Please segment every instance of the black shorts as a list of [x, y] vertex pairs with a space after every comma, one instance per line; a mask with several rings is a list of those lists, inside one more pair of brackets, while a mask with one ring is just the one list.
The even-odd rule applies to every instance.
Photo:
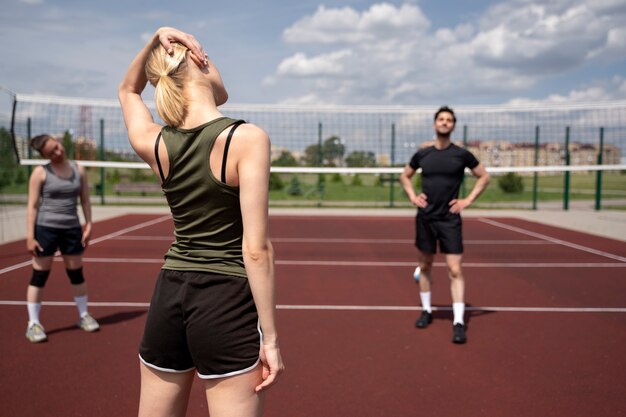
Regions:
[[439, 248], [442, 253], [449, 254], [463, 254], [462, 221], [460, 215], [451, 216], [445, 219], [426, 219], [422, 216], [418, 214], [416, 218], [416, 240], [415, 244], [420, 251], [433, 254], [437, 252], [437, 241], [439, 241]]
[[262, 336], [259, 324], [257, 311], [247, 279], [243, 278], [193, 271], [179, 271], [162, 269], [159, 275], [152, 299], [139, 352], [141, 361], [148, 366], [161, 371], [170, 372], [186, 372], [196, 368], [199, 378], [210, 379], [242, 374], [256, 367], [260, 359], [259, 355]]
[[37, 250], [37, 255], [41, 257], [48, 256], [53, 256], [55, 252], [59, 249], [63, 255], [79, 255], [84, 252], [84, 248], [82, 244], [82, 230], [81, 226], [67, 229], [61, 228], [54, 228], [45, 226], [35, 225], [35, 238], [44, 250], [42, 251]]

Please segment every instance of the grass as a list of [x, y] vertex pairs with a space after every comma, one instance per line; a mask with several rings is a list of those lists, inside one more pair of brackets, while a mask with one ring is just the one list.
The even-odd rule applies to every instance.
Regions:
[[[389, 175], [379, 176], [371, 175], [327, 175], [323, 176], [321, 190], [318, 184], [320, 177], [315, 174], [278, 174], [284, 185], [282, 189], [270, 191], [270, 202], [275, 205], [317, 205], [348, 204], [352, 203], [356, 206], [387, 206], [392, 199], [395, 206], [410, 206], [396, 174], [393, 195], [390, 188]], [[523, 175], [524, 192], [512, 194], [504, 193], [498, 186], [498, 176], [493, 176], [491, 184], [478, 200], [477, 205], [484, 206], [498, 204], [532, 202], [533, 175]], [[570, 200], [586, 200], [591, 201], [595, 200], [596, 173], [572, 173], [570, 177]], [[542, 202], [563, 200], [564, 173], [551, 175], [539, 175], [538, 180], [538, 190], [537, 199]], [[619, 199], [626, 199], [626, 173], [614, 171], [602, 173], [602, 200]], [[157, 181], [149, 170], [122, 170], [114, 175], [106, 170], [105, 196], [118, 196], [114, 191], [115, 181], [134, 182]], [[94, 190], [100, 182], [100, 172], [96, 169], [87, 169], [92, 190], [92, 202], [97, 203], [101, 200]], [[1, 194], [27, 194], [27, 183], [9, 185], [0, 191]], [[290, 194], [290, 186], [293, 176], [298, 178], [301, 194], [297, 195]], [[468, 176], [465, 181], [464, 188], [466, 194], [471, 190], [475, 182], [474, 177]], [[131, 197], [142, 197], [141, 193], [126, 193], [120, 196]], [[147, 193], [146, 197], [162, 195], [159, 193]]]

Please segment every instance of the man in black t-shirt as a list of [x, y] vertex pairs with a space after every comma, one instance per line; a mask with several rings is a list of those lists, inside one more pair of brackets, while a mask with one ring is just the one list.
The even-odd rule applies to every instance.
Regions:
[[[453, 323], [453, 343], [466, 343], [464, 316], [464, 280], [461, 267], [463, 249], [461, 211], [470, 206], [489, 184], [489, 174], [472, 153], [452, 143], [450, 137], [455, 126], [456, 120], [453, 110], [444, 106], [437, 111], [434, 118], [435, 145], [420, 149], [413, 157], [401, 175], [400, 180], [405, 191], [411, 202], [419, 208], [416, 220], [416, 245], [419, 250], [419, 266], [414, 275], [419, 282], [422, 313], [415, 325], [419, 328], [426, 328], [432, 321], [431, 293], [432, 265], [438, 242], [440, 251], [446, 255], [446, 262], [451, 285], [454, 318]], [[464, 198], [458, 198], [460, 186], [464, 177], [464, 169], [469, 168], [477, 180], [470, 194]], [[411, 179], [420, 167], [422, 178], [422, 192], [416, 195]]]

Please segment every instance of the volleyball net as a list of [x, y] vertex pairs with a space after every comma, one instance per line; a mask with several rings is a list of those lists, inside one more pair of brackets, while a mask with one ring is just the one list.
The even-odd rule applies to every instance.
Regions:
[[[228, 104], [220, 108], [225, 115], [255, 124], [267, 131], [272, 141], [272, 201], [288, 204], [333, 204], [342, 200], [367, 205], [400, 205], [406, 200], [397, 181], [399, 173], [417, 149], [433, 142], [433, 116], [439, 106], [343, 106]], [[623, 191], [617, 180], [626, 169], [626, 101], [538, 105], [453, 106], [457, 119], [453, 141], [473, 152], [494, 176], [516, 175], [526, 191], [536, 188], [537, 199], [548, 198], [540, 189], [564, 189], [567, 177], [574, 178], [567, 193], [580, 190], [589, 195], [617, 199]], [[42, 162], [28, 147], [29, 138], [47, 132], [61, 139], [69, 157], [90, 168], [96, 194], [112, 199], [128, 194], [139, 197], [153, 194], [155, 178], [130, 148], [118, 101], [12, 94], [3, 91], [0, 106], [0, 132], [3, 166], [11, 159], [18, 160], [21, 168], [11, 168], [16, 172]], [[352, 196], [352, 190], [370, 187], [361, 193], [367, 196]], [[153, 103], [147, 102], [155, 120], [159, 121]], [[23, 180], [24, 175], [15, 174], [14, 183]], [[578, 179], [588, 185], [578, 185]], [[469, 177], [466, 186], [472, 185]]]

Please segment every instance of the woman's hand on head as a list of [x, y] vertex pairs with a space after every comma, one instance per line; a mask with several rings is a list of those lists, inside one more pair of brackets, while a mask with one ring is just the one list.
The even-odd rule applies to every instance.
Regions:
[[168, 27], [162, 27], [157, 30], [156, 34], [160, 43], [166, 50], [168, 54], [174, 53], [171, 44], [173, 42], [178, 42], [187, 47], [190, 51], [190, 58], [197, 64], [199, 68], [205, 68], [208, 64], [208, 56], [200, 44], [193, 35], [186, 33], [174, 28]]

